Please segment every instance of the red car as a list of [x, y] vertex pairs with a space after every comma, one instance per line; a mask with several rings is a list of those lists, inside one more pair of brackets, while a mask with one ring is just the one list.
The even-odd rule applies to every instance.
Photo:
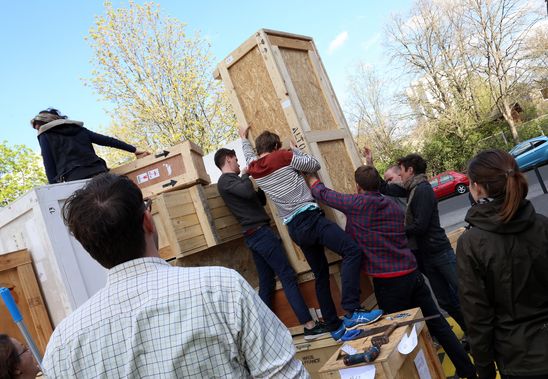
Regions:
[[452, 171], [447, 171], [437, 175], [430, 179], [430, 183], [432, 186], [437, 199], [441, 199], [449, 196], [463, 194], [468, 191], [469, 181], [467, 176], [461, 173], [456, 172]]

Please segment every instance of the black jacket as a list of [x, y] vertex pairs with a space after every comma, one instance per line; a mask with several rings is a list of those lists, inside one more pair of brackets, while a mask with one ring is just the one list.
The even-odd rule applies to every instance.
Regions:
[[486, 366], [496, 361], [500, 372], [506, 375], [537, 375], [548, 374], [548, 218], [536, 213], [531, 203], [527, 199], [523, 201], [517, 213], [512, 220], [504, 225], [497, 220], [497, 213], [501, 206], [503, 200], [495, 200], [489, 203], [474, 205], [467, 213], [466, 220], [472, 227], [459, 238], [457, 249], [457, 260], [461, 308], [467, 325], [473, 358], [478, 366]]
[[[430, 183], [428, 181], [417, 184], [413, 198], [407, 203], [413, 217], [413, 222], [405, 227], [408, 238], [412, 238], [416, 241], [420, 254], [425, 255], [439, 253], [451, 249], [451, 245], [445, 233], [445, 231], [440, 225], [440, 221], [438, 207], [438, 203]], [[395, 184], [390, 184], [382, 181], [380, 189], [381, 193], [391, 196], [401, 197], [409, 195], [407, 190], [400, 186]]]
[[136, 148], [119, 140], [93, 132], [83, 127], [83, 122], [61, 119], [42, 125], [37, 133], [45, 168], [49, 183], [78, 180], [91, 177], [99, 173], [108, 171], [105, 161], [96, 155], [92, 143], [116, 148], [135, 153]]

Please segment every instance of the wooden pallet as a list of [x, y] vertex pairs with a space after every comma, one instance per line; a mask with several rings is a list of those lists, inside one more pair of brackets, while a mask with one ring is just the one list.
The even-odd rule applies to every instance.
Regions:
[[[322, 181], [329, 187], [344, 193], [355, 193], [354, 171], [362, 162], [343, 114], [312, 38], [271, 30], [261, 29], [218, 64], [214, 76], [223, 80], [240, 125], [252, 125], [250, 132], [251, 140], [263, 131], [268, 130], [279, 134], [282, 140], [295, 139], [302, 150], [315, 156], [320, 162], [322, 168], [319, 172]], [[274, 218], [293, 266], [297, 272], [304, 272], [310, 269], [300, 249], [293, 245], [285, 227], [279, 217]], [[338, 212], [326, 207], [326, 215], [344, 228], [345, 216]], [[330, 255], [331, 260], [340, 259], [335, 255]], [[276, 214], [274, 210], [271, 205], [272, 214]]]

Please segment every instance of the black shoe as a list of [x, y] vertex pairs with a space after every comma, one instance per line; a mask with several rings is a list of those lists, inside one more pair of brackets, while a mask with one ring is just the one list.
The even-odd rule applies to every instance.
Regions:
[[314, 327], [310, 329], [304, 328], [304, 339], [308, 341], [312, 341], [317, 339], [326, 338], [331, 336], [330, 330], [329, 329], [325, 323], [317, 322], [316, 323]]
[[463, 347], [466, 352], [466, 353], [470, 354], [470, 344], [468, 340], [467, 335], [464, 335], [460, 342], [461, 343]]

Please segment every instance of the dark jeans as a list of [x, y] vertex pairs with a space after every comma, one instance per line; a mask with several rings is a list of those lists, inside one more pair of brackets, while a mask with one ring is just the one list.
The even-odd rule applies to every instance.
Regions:
[[329, 266], [325, 255], [324, 246], [342, 256], [341, 272], [342, 292], [341, 307], [348, 312], [352, 312], [360, 307], [360, 272], [363, 253], [353, 239], [335, 223], [325, 218], [321, 210], [313, 210], [301, 213], [294, 217], [287, 225], [289, 233], [294, 242], [300, 246], [315, 276], [316, 293], [324, 321], [329, 325], [340, 325], [335, 306], [331, 295], [329, 275]]
[[[425, 280], [418, 270], [401, 277], [391, 278], [373, 278], [374, 289], [379, 307], [387, 313], [392, 313], [416, 307], [420, 307], [425, 317], [438, 314], [440, 313], [434, 302], [432, 295], [426, 284]], [[450, 326], [444, 317], [439, 317], [426, 321], [429, 331], [440, 343], [456, 368], [459, 377], [473, 377], [475, 374], [475, 369], [469, 357], [453, 332]]]
[[259, 296], [268, 307], [271, 308], [271, 302], [275, 287], [275, 274], [279, 277], [287, 299], [298, 319], [301, 324], [305, 323], [312, 320], [309, 310], [299, 290], [295, 273], [288, 260], [281, 241], [279, 238], [269, 226], [265, 225], [249, 236], [244, 237], [245, 243], [252, 252], [259, 278]]
[[446, 311], [457, 323], [466, 334], [467, 330], [461, 310], [458, 295], [458, 280], [456, 266], [456, 257], [453, 249], [449, 249], [440, 253], [430, 254], [423, 253], [421, 257], [422, 265], [422, 271], [428, 279], [440, 307]]

